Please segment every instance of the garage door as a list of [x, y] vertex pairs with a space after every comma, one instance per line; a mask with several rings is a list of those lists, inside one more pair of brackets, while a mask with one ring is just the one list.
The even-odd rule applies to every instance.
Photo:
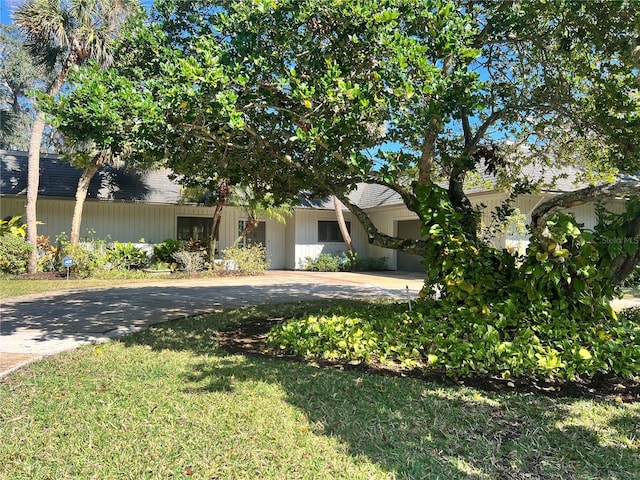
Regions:
[[[405, 271], [426, 272], [426, 268], [421, 263], [423, 257], [398, 251], [397, 256], [398, 270]], [[401, 238], [418, 239], [422, 238], [420, 234], [421, 222], [418, 220], [407, 220], [405, 221], [398, 221], [398, 236]]]

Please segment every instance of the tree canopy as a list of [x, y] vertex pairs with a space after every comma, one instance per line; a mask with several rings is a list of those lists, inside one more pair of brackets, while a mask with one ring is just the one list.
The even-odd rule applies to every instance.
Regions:
[[[612, 181], [618, 173], [636, 174], [640, 166], [639, 46], [640, 14], [632, 1], [591, 2], [398, 0], [372, 1], [271, 0], [251, 1], [158, 0], [148, 22], [137, 25], [119, 51], [123, 65], [119, 72], [152, 94], [162, 115], [162, 126], [151, 131], [147, 154], [162, 157], [186, 184], [205, 186], [215, 191], [221, 181], [233, 185], [250, 185], [255, 195], [268, 194], [277, 201], [291, 201], [302, 191], [318, 196], [336, 194], [364, 226], [373, 244], [427, 255], [428, 242], [394, 238], [379, 231], [365, 212], [350, 202], [346, 194], [359, 182], [379, 183], [395, 190], [426, 227], [448, 221], [465, 240], [477, 245], [478, 212], [465, 193], [465, 184], [474, 173], [494, 173], [498, 184], [516, 195], [538, 187], [522, 171], [531, 163], [538, 169], [575, 165], [586, 182]], [[557, 197], [555, 208], [606, 197], [638, 193], [637, 183], [629, 182], [622, 188], [573, 192], [573, 197]], [[442, 217], [439, 206], [447, 204], [451, 215]], [[548, 204], [536, 212], [545, 218]]]

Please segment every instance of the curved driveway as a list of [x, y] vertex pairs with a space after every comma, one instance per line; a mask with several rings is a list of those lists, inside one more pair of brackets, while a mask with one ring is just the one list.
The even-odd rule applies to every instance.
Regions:
[[0, 375], [17, 363], [7, 360], [9, 356], [19, 354], [25, 360], [58, 353], [85, 343], [101, 341], [141, 329], [153, 324], [177, 318], [226, 308], [314, 299], [341, 298], [407, 298], [407, 285], [410, 296], [415, 299], [424, 281], [420, 274], [385, 272], [381, 274], [268, 271], [265, 275], [254, 277], [229, 277], [140, 284], [125, 285], [108, 289], [95, 289], [55, 292], [48, 294], [3, 299], [0, 308]]

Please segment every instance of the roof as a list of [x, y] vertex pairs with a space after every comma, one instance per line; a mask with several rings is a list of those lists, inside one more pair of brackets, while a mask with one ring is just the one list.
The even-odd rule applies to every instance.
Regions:
[[[169, 171], [165, 169], [152, 170], [136, 173], [104, 164], [93, 178], [90, 184], [87, 197], [88, 200], [115, 200], [152, 203], [177, 204], [180, 200], [180, 186], [169, 179]], [[59, 198], [75, 198], [76, 189], [82, 170], [71, 166], [60, 160], [58, 156], [42, 154], [40, 161], [40, 180], [38, 192], [40, 196]], [[26, 152], [0, 151], [0, 195], [25, 195], [27, 190], [28, 156]]]
[[[170, 171], [166, 169], [153, 170], [137, 173], [106, 165], [98, 171], [91, 182], [87, 199], [134, 201], [149, 203], [176, 204], [181, 201], [181, 186], [169, 178]], [[39, 195], [48, 197], [67, 198], [74, 198], [77, 186], [82, 170], [72, 167], [60, 160], [59, 156], [43, 154], [41, 158]], [[26, 152], [13, 152], [0, 150], [0, 195], [26, 195], [28, 156]], [[548, 185], [555, 183], [553, 188], [546, 191], [561, 192], [572, 191], [587, 185], [574, 183], [579, 170], [566, 166], [561, 169], [546, 168], [538, 165], [531, 164], [524, 167], [521, 173], [525, 177]], [[350, 200], [363, 209], [399, 205], [403, 203], [400, 195], [391, 189], [382, 185], [360, 183], [349, 195]], [[495, 190], [496, 177], [481, 171], [472, 177], [466, 190], [468, 195]], [[331, 197], [319, 199], [300, 197], [299, 208], [332, 210], [334, 206]]]

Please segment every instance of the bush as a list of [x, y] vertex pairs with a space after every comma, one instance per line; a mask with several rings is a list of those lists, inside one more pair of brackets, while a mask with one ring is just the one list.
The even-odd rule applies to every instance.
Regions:
[[13, 274], [19, 274], [26, 270], [29, 256], [32, 250], [32, 246], [24, 241], [21, 236], [14, 235], [9, 233], [0, 236], [0, 271], [4, 273]]
[[499, 375], [506, 378], [513, 377], [561, 378], [565, 379], [590, 378], [603, 374], [631, 378], [640, 374], [640, 315], [633, 309], [606, 323], [593, 319], [581, 323], [564, 321], [560, 318], [524, 315], [511, 300], [500, 305], [478, 310], [456, 307], [453, 302], [428, 300], [417, 304], [412, 312], [408, 312], [406, 304], [374, 305], [364, 308], [339, 307], [320, 314], [292, 320], [273, 329], [268, 336], [269, 345], [281, 351], [305, 357], [363, 361], [376, 359], [384, 363], [393, 363], [442, 371], [451, 376], [482, 374]]
[[154, 246], [153, 253], [154, 258], [159, 262], [169, 264], [173, 263], [175, 260], [173, 255], [180, 251], [185, 250], [185, 246], [183, 242], [179, 240], [166, 239], [162, 244], [156, 245]]
[[357, 253], [346, 253], [344, 256], [345, 260], [343, 267], [344, 271], [356, 271], [354, 272], [363, 271], [363, 272], [370, 271], [383, 271], [388, 270], [387, 257], [382, 257], [378, 258], [362, 257], [358, 256]]
[[341, 271], [383, 271], [388, 270], [387, 259], [386, 257], [377, 258], [361, 257], [354, 253], [344, 253], [340, 256], [333, 255], [328, 253], [321, 253], [318, 257], [314, 258], [310, 257], [306, 257], [303, 268], [308, 271], [334, 272]]
[[233, 270], [246, 275], [255, 275], [263, 273], [268, 268], [268, 263], [266, 260], [266, 248], [261, 244], [253, 244], [246, 247], [232, 247], [227, 249], [222, 252], [222, 256], [223, 264], [226, 269]]
[[22, 216], [15, 216], [11, 217], [7, 217], [4, 219], [0, 220], [0, 236], [6, 235], [10, 235], [22, 238], [26, 238], [26, 226], [21, 220]]
[[106, 256], [106, 260], [114, 268], [128, 270], [137, 270], [146, 267], [149, 262], [149, 259], [144, 250], [129, 243], [124, 244], [119, 242], [115, 242], [111, 246], [107, 247]]
[[325, 253], [321, 253], [318, 257], [314, 258], [310, 257], [306, 257], [303, 268], [308, 271], [335, 272], [342, 270], [343, 265], [345, 262], [344, 257], [340, 257]]
[[79, 244], [77, 245], [66, 245], [61, 256], [62, 257], [68, 256], [74, 259], [74, 264], [71, 268], [71, 272], [82, 278], [89, 277], [96, 271], [103, 267], [104, 258], [100, 249], [94, 249], [91, 245], [83, 244]]
[[189, 273], [193, 273], [198, 272], [203, 270], [205, 266], [205, 259], [202, 251], [178, 251], [173, 254], [173, 257], [180, 267], [183, 270]]
[[50, 237], [42, 235], [37, 237], [38, 259], [38, 269], [43, 272], [54, 271], [58, 271], [60, 247], [52, 246], [50, 242]]

